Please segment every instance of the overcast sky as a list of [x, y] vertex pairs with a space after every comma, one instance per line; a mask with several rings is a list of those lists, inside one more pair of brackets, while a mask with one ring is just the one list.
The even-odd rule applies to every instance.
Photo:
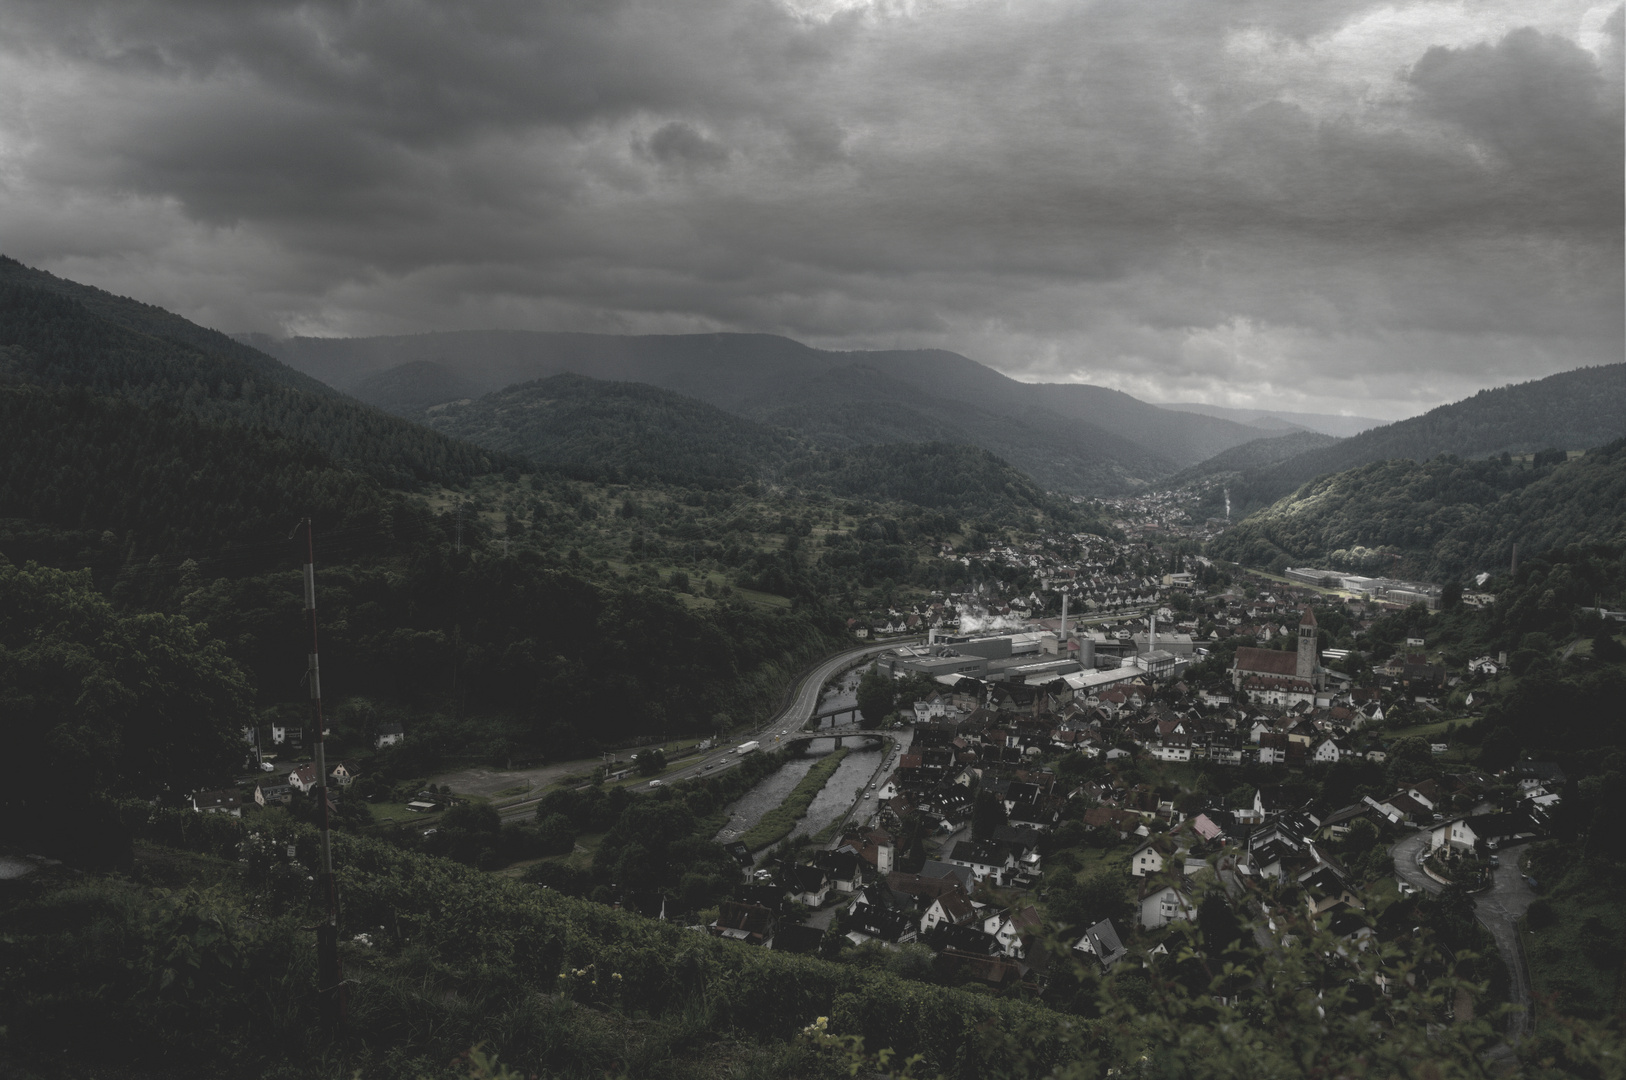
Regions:
[[1370, 3], [1353, 0], [900, 0], [450, 0], [281, 3], [214, 0], [0, 2], [0, 248], [24, 262], [163, 306], [220, 329], [345, 336], [493, 326], [619, 332], [768, 331], [831, 348], [947, 347], [1025, 380], [1096, 382], [1144, 397], [1400, 417], [1496, 385], [1623, 358], [1622, 6], [1577, 0]]

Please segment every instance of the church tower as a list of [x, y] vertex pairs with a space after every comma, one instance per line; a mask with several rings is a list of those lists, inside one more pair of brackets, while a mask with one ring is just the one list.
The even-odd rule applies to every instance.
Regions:
[[1298, 630], [1296, 677], [1300, 680], [1308, 682], [1313, 681], [1318, 661], [1318, 627], [1311, 608], [1306, 605]]

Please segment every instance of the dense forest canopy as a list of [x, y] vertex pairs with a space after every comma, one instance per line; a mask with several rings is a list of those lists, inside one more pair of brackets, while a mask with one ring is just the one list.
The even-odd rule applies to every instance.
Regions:
[[[1551, 448], [1573, 452], [1609, 443], [1626, 435], [1626, 364], [1618, 363], [1563, 372], [1541, 380], [1482, 391], [1472, 397], [1436, 408], [1422, 415], [1368, 430], [1323, 448], [1309, 450], [1275, 463], [1249, 467], [1227, 485], [1237, 510], [1247, 512], [1274, 503], [1310, 480], [1397, 458], [1423, 463], [1444, 455], [1472, 459], [1503, 454], [1527, 454]], [[1216, 486], [1206, 504], [1216, 506], [1223, 499]]]
[[1279, 570], [1288, 565], [1310, 565], [1383, 576], [1409, 576], [1443, 582], [1509, 565], [1514, 543], [1527, 555], [1569, 544], [1626, 544], [1626, 440], [1618, 440], [1570, 461], [1562, 451], [1549, 451], [1524, 462], [1505, 456], [1476, 460], [1445, 457], [1421, 463], [1403, 459], [1383, 461], [1319, 479], [1236, 525], [1213, 543], [1214, 553], [1229, 559]]
[[146, 406], [167, 405], [206, 419], [272, 429], [284, 437], [317, 446], [333, 459], [395, 487], [415, 487], [425, 482], [456, 482], [519, 462], [445, 437], [342, 396], [246, 346], [161, 311], [65, 282], [6, 260], [0, 264], [0, 383], [31, 383], [55, 389], [80, 389]]
[[770, 475], [802, 449], [788, 433], [728, 413], [703, 401], [640, 383], [606, 382], [569, 373], [515, 385], [472, 401], [446, 404], [423, 412], [420, 419], [437, 430], [494, 450], [507, 451], [580, 476], [616, 479], [656, 479], [672, 483], [711, 486], [740, 483]]

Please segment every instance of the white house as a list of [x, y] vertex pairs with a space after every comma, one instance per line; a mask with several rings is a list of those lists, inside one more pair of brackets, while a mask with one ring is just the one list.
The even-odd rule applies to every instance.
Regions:
[[318, 774], [314, 764], [307, 764], [292, 771], [288, 774], [288, 782], [290, 787], [303, 793], [308, 793], [318, 785]]
[[920, 928], [922, 933], [928, 932], [940, 924], [962, 925], [974, 921], [976, 917], [976, 910], [969, 899], [957, 889], [945, 891], [934, 899], [921, 919]]
[[397, 721], [386, 721], [379, 725], [375, 738], [375, 749], [381, 749], [404, 742], [404, 733], [402, 725]]
[[1160, 872], [1164, 867], [1165, 859], [1157, 840], [1148, 840], [1130, 854], [1131, 874], [1137, 877], [1143, 877]]
[[1042, 928], [1042, 921], [1034, 907], [1029, 906], [1010, 912], [998, 912], [984, 918], [982, 930], [996, 939], [1004, 955], [1021, 959], [1024, 955], [1024, 948], [1021, 939], [1024, 934], [1038, 933]]
[[1323, 764], [1335, 763], [1341, 759], [1341, 749], [1333, 739], [1327, 738], [1316, 744], [1311, 754], [1311, 759], [1314, 763]]
[[963, 840], [957, 842], [945, 858], [948, 863], [969, 868], [978, 882], [991, 877], [996, 885], [1004, 885], [1005, 877], [1016, 868], [1016, 860], [1010, 851], [1000, 845]]
[[225, 814], [234, 817], [241, 817], [241, 808], [242, 800], [239, 792], [226, 790], [195, 793], [192, 797], [192, 807], [196, 812]]
[[1187, 882], [1183, 879], [1148, 891], [1142, 897], [1140, 903], [1140, 921], [1144, 929], [1156, 929], [1176, 920], [1191, 920], [1196, 918], [1197, 906], [1190, 894]]

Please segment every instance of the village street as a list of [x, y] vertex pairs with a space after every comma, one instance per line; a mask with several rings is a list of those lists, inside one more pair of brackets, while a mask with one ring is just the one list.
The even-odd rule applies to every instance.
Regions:
[[[1510, 995], [1513, 1011], [1509, 1018], [1508, 1039], [1515, 1044], [1531, 1032], [1532, 1024], [1530, 984], [1517, 923], [1535, 897], [1519, 868], [1518, 852], [1503, 846], [1500, 865], [1494, 871], [1491, 888], [1475, 897], [1475, 915], [1492, 935], [1510, 974]], [[1396, 873], [1402, 880], [1430, 894], [1438, 893], [1444, 887], [1422, 870], [1419, 858], [1428, 849], [1429, 832], [1419, 831], [1396, 844], [1391, 850]]]

